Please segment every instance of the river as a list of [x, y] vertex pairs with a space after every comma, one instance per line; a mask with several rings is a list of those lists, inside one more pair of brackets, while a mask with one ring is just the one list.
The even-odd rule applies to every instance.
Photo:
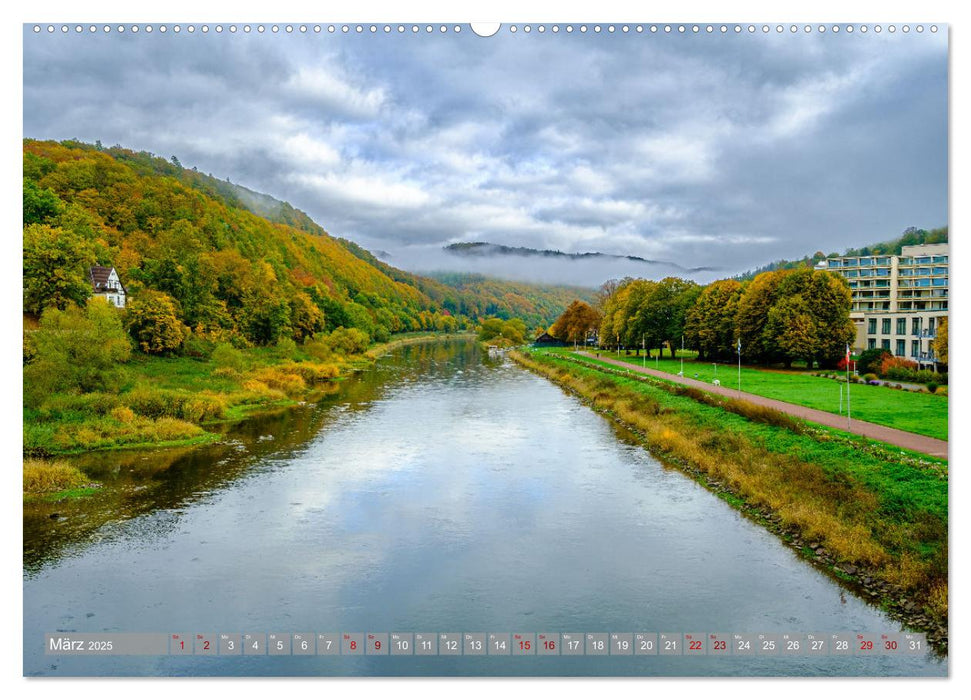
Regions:
[[552, 384], [502, 359], [490, 359], [468, 341], [404, 346], [309, 405], [250, 420], [231, 429], [222, 443], [195, 449], [104, 453], [78, 460], [104, 487], [90, 499], [24, 508], [24, 674], [33, 675], [945, 675], [948, 662], [935, 656], [577, 656], [573, 657], [379, 656], [126, 656], [82, 657], [43, 654], [44, 633], [55, 632], [543, 632], [681, 632], [762, 633], [901, 632], [900, 625], [800, 559], [775, 538], [682, 474], [663, 466], [622, 431]]

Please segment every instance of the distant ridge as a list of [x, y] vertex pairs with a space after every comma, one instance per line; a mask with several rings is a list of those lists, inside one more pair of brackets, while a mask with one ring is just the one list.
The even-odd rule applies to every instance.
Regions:
[[632, 255], [620, 255], [597, 252], [567, 253], [557, 250], [548, 249], [544, 250], [525, 247], [515, 247], [485, 242], [470, 242], [466, 243], [453, 243], [442, 247], [447, 253], [468, 257], [497, 257], [501, 256], [520, 257], [538, 257], [576, 261], [595, 259], [606, 259], [627, 260], [650, 265], [660, 265], [691, 273], [717, 270], [717, 268], [705, 267], [686, 268], [673, 262], [652, 260]]

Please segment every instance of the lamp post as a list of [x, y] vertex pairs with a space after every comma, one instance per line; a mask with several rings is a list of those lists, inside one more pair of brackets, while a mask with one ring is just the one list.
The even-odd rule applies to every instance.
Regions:
[[683, 371], [684, 349], [684, 337], [682, 334], [681, 353], [680, 370], [680, 374], [683, 378], [684, 374]]
[[738, 366], [738, 392], [741, 396], [741, 376], [740, 372], [741, 364], [740, 366], [741, 356], [741, 342], [739, 337], [737, 344]]

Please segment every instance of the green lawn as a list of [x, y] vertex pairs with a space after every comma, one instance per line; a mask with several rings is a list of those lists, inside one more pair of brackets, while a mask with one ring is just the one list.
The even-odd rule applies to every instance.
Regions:
[[[862, 384], [852, 384], [850, 388], [852, 417], [862, 420], [944, 440], [948, 440], [948, 400], [946, 396], [912, 392]], [[844, 383], [806, 373], [773, 371], [743, 366], [741, 370], [741, 390], [746, 392], [833, 413], [840, 414], [840, 391], [843, 390], [843, 415], [845, 415], [846, 387]], [[738, 365], [699, 362], [686, 353], [684, 364], [684, 376], [711, 383], [716, 376], [724, 387], [736, 388], [738, 380]], [[655, 358], [647, 361], [645, 366], [676, 375], [681, 370], [681, 360], [666, 358], [659, 361]], [[640, 365], [646, 358], [601, 351], [601, 356], [615, 358]], [[572, 352], [572, 348], [550, 349], [555, 352]]]

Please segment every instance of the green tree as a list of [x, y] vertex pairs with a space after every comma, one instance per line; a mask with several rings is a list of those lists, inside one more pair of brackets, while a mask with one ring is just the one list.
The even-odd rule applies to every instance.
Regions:
[[163, 292], [144, 290], [128, 303], [128, 329], [141, 351], [150, 354], [172, 354], [181, 347], [188, 334], [186, 326], [181, 322], [176, 304], [171, 297]]
[[63, 203], [51, 189], [47, 188], [42, 189], [32, 180], [25, 177], [23, 181], [23, 221], [24, 225], [40, 223], [46, 223], [58, 215], [63, 208]]
[[789, 367], [794, 360], [802, 359], [811, 363], [819, 348], [818, 326], [805, 299], [800, 294], [782, 297], [768, 312], [765, 329], [767, 343], [773, 353]]
[[691, 281], [673, 277], [668, 277], [655, 284], [646, 297], [639, 305], [633, 330], [634, 337], [630, 339], [632, 345], [637, 343], [637, 332], [641, 333], [657, 347], [661, 347], [664, 342], [668, 344], [672, 359], [675, 355], [675, 349], [680, 346], [681, 338], [685, 333], [686, 317], [688, 312], [701, 290], [700, 286]]
[[90, 242], [75, 233], [43, 224], [32, 224], [25, 227], [23, 233], [23, 289], [24, 309], [31, 313], [40, 314], [45, 308], [52, 307], [62, 310], [71, 304], [84, 305], [92, 290], [89, 275], [89, 267], [95, 263], [95, 255]]
[[286, 299], [279, 296], [268, 294], [264, 290], [254, 291], [245, 293], [243, 306], [238, 313], [239, 324], [247, 339], [258, 345], [274, 345], [281, 336], [290, 332], [290, 307]]
[[63, 310], [48, 308], [42, 313], [38, 329], [30, 334], [31, 359], [24, 369], [24, 397], [27, 405], [37, 405], [54, 392], [68, 392], [117, 391], [123, 379], [121, 364], [127, 362], [131, 353], [131, 343], [122, 325], [121, 312], [102, 299], [92, 299], [85, 308], [72, 305]]

